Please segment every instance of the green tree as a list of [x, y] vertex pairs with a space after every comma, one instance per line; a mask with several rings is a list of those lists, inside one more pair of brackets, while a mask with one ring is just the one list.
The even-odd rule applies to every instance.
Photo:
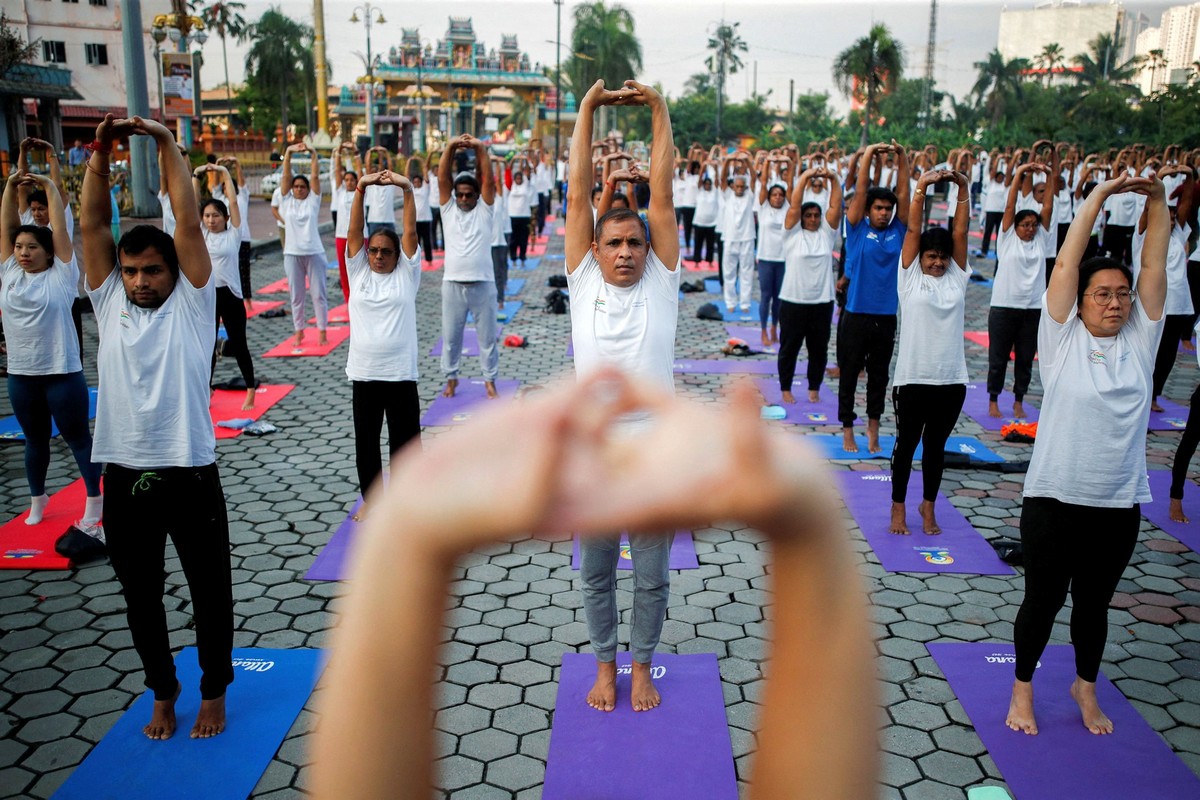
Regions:
[[295, 21], [285, 15], [280, 7], [272, 6], [259, 19], [246, 30], [246, 36], [253, 43], [246, 57], [247, 88], [253, 87], [251, 94], [263, 101], [273, 96], [279, 110], [278, 118], [285, 130], [289, 126], [292, 113], [292, 99], [305, 96], [306, 72], [311, 74], [311, 69], [305, 66], [312, 61], [311, 52], [314, 35], [311, 27]]
[[1050, 43], [1045, 45], [1033, 61], [1034, 66], [1044, 71], [1045, 85], [1050, 86], [1053, 70], [1065, 64], [1065, 56], [1062, 46], [1057, 43]]
[[[580, 100], [597, 79], [603, 79], [608, 88], [620, 86], [624, 80], [638, 77], [642, 69], [642, 49], [636, 34], [633, 14], [620, 4], [608, 5], [602, 0], [575, 6], [571, 43], [572, 55], [563, 63], [563, 71]], [[608, 126], [608, 113], [611, 107], [602, 107], [600, 130], [605, 131]]]
[[722, 22], [708, 41], [707, 47], [712, 53], [705, 62], [710, 73], [716, 75], [716, 123], [717, 141], [722, 140], [722, 117], [725, 99], [725, 82], [726, 74], [735, 74], [744, 65], [738, 53], [748, 52], [748, 47], [737, 31], [740, 23], [726, 24]]
[[1127, 94], [1137, 94], [1137, 89], [1131, 85], [1137, 74], [1143, 59], [1139, 55], [1122, 62], [1117, 60], [1123, 44], [1119, 35], [1104, 33], [1096, 36], [1089, 44], [1089, 51], [1072, 57], [1072, 62], [1080, 68], [1076, 73], [1077, 79], [1085, 94], [1100, 87], [1122, 87]]
[[876, 111], [877, 97], [893, 90], [902, 75], [905, 63], [905, 57], [902, 45], [894, 39], [886, 25], [876, 23], [865, 37], [859, 39], [835, 58], [832, 70], [835, 83], [846, 96], [864, 100], [863, 127], [860, 141], [863, 146], [868, 142], [871, 121]]
[[978, 106], [984, 109], [989, 115], [993, 126], [999, 125], [1001, 120], [1012, 105], [1023, 97], [1022, 75], [1029, 67], [1028, 60], [1021, 58], [1006, 60], [997, 48], [988, 54], [985, 60], [974, 63], [975, 68], [979, 70], [979, 76], [972, 90]]
[[1150, 92], [1153, 93], [1156, 89], [1155, 80], [1159, 70], [1165, 70], [1168, 65], [1162, 49], [1151, 49], [1141, 67], [1150, 71]]
[[227, 51], [227, 36], [242, 42], [246, 27], [246, 23], [240, 12], [245, 11], [245, 4], [234, 0], [216, 0], [202, 10], [201, 16], [207, 27], [215, 31], [221, 41], [228, 106], [232, 124], [233, 106], [233, 97], [230, 85]]

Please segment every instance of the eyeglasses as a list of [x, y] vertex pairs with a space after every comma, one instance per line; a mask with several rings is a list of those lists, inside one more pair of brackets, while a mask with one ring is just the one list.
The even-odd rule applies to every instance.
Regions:
[[1121, 305], [1130, 304], [1136, 295], [1136, 291], [1124, 290], [1119, 290], [1115, 293], [1106, 289], [1102, 289], [1084, 295], [1092, 297], [1095, 302], [1100, 305], [1105, 306], [1109, 305], [1115, 296]]
[[396, 251], [390, 248], [368, 247], [368, 254], [371, 256], [375, 256], [379, 255], [385, 258], [389, 258], [395, 255]]
[[471, 199], [477, 196], [475, 192], [470, 191], [468, 192], [455, 192], [456, 198], [463, 199]]

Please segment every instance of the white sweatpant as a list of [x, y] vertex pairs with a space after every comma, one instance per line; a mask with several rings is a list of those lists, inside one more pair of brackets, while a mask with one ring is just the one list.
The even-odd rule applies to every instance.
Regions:
[[724, 244], [723, 259], [724, 301], [727, 309], [732, 309], [739, 304], [741, 309], [748, 310], [751, 305], [755, 269], [754, 246], [753, 240], [731, 242], [727, 241]]

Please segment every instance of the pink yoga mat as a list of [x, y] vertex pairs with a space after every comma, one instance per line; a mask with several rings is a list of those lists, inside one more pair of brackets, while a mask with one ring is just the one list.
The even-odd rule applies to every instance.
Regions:
[[253, 310], [247, 312], [247, 318], [257, 317], [267, 311], [269, 311], [284, 305], [284, 301], [253, 301]]
[[[348, 324], [350, 321], [347, 302], [328, 309], [328, 323], [334, 325], [341, 325]], [[308, 321], [310, 325], [316, 325], [317, 321], [315, 316]]]
[[288, 279], [285, 277], [259, 289], [257, 293], [260, 294], [287, 293], [288, 291]]
[[301, 346], [297, 348], [293, 344], [294, 334], [288, 336], [284, 341], [265, 353], [263, 357], [271, 358], [278, 357], [322, 357], [327, 355], [350, 337], [350, 329], [347, 325], [327, 328], [327, 344], [323, 346], [317, 346], [317, 329], [309, 328], [305, 330]]

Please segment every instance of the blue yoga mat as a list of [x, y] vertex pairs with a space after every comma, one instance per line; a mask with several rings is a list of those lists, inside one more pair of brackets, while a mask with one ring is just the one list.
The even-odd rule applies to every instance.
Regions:
[[515, 264], [509, 267], [509, 272], [525, 272], [534, 270], [538, 267], [542, 257], [528, 257], [523, 268]]
[[723, 288], [719, 278], [713, 278], [705, 278], [704, 283], [706, 292], [712, 294], [722, 294]]
[[[842, 448], [842, 437], [839, 433], [830, 435], [811, 435], [806, 437], [805, 442], [814, 445], [825, 458], [836, 460], [859, 460], [876, 458], [890, 459], [895, 445], [895, 437], [891, 435], [883, 435], [879, 437], [881, 449], [880, 453], [868, 453], [867, 448], [867, 437], [863, 434], [855, 434], [859, 449], [857, 453], [847, 453]], [[946, 453], [967, 455], [971, 461], [987, 463], [1004, 463], [1004, 458], [991, 450], [981, 441], [972, 437], [958, 436], [950, 436], [944, 448]], [[919, 444], [914, 455], [914, 460], [920, 460], [923, 446]]]
[[[0, 440], [25, 441], [25, 436], [15, 416], [0, 418]], [[88, 387], [89, 405], [89, 419], [94, 419], [96, 415], [97, 388]], [[52, 419], [51, 428], [51, 437], [57, 437], [60, 432]]]
[[188, 646], [176, 658], [177, 675], [184, 689], [176, 705], [178, 730], [166, 741], [149, 740], [141, 731], [152, 715], [153, 695], [147, 691], [134, 702], [54, 795], [55, 800], [126, 800], [130, 798], [171, 798], [177, 800], [243, 800], [252, 792], [313, 690], [321, 667], [319, 649], [282, 650], [239, 648], [232, 651], [235, 679], [227, 691], [227, 730], [211, 739], [190, 739], [189, 734], [201, 702], [197, 688], [200, 676], [196, 649]]
[[[506, 322], [511, 321], [514, 315], [521, 309], [523, 305], [522, 301], [514, 300], [507, 300], [502, 306], [498, 308], [497, 319], [500, 322]], [[472, 313], [468, 312], [467, 321], [474, 324], [474, 318]]]
[[507, 281], [506, 286], [506, 297], [513, 297], [520, 293], [524, 287], [526, 280], [523, 278], [514, 278]]

